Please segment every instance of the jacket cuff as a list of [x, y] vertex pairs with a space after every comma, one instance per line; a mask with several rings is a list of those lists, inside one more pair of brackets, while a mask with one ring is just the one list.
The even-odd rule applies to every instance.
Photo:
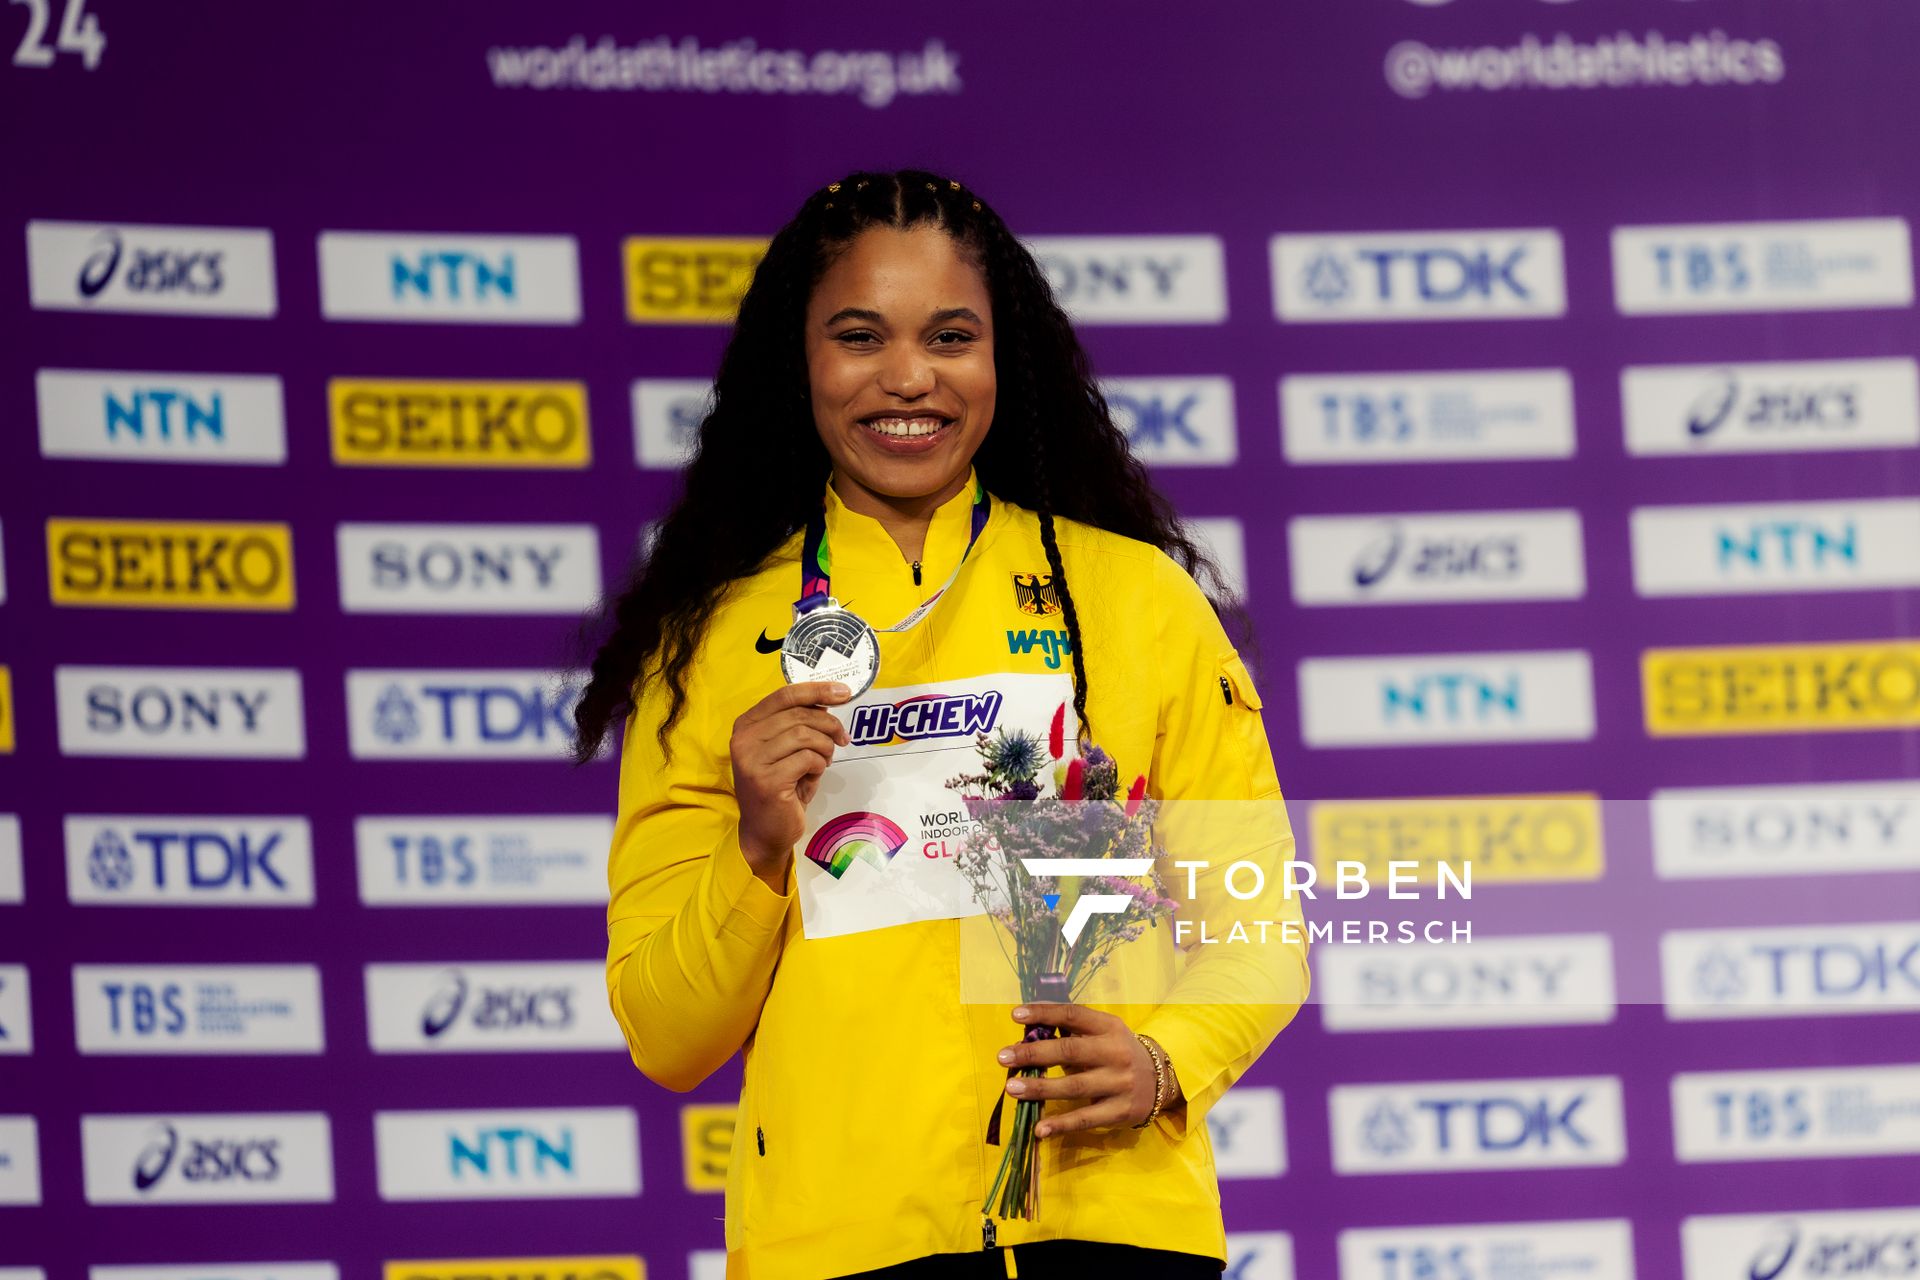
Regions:
[[784, 884], [785, 892], [776, 892], [754, 873], [739, 845], [737, 827], [730, 827], [727, 835], [710, 858], [709, 903], [713, 918], [721, 929], [754, 941], [763, 940], [780, 928], [794, 899], [793, 872], [790, 863]]

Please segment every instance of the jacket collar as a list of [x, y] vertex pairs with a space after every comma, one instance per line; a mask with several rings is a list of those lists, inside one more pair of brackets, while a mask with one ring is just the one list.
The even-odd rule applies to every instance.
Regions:
[[[851, 568], [886, 573], [903, 571], [910, 562], [878, 519], [849, 509], [829, 482], [825, 487], [825, 527], [834, 577]], [[967, 548], [977, 475], [970, 465], [964, 486], [933, 512], [920, 559], [922, 583], [937, 585], [952, 571]]]

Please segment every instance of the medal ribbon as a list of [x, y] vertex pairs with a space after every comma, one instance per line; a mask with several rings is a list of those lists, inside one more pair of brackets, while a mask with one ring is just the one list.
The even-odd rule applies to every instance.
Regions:
[[[794, 607], [796, 617], [825, 604], [831, 593], [830, 580], [831, 560], [826, 536], [824, 507], [810, 518], [803, 542], [801, 562], [802, 592]], [[945, 583], [904, 618], [893, 625], [874, 630], [889, 633], [907, 630], [922, 620], [953, 583], [988, 520], [990, 503], [986, 490], [976, 473], [970, 524], [970, 536], [959, 562]]]

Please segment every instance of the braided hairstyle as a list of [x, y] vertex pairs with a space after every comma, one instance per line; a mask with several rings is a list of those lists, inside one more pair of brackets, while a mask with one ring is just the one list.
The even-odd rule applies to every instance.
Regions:
[[665, 753], [669, 731], [684, 709], [686, 674], [708, 623], [734, 583], [754, 573], [818, 508], [832, 465], [812, 419], [804, 343], [805, 315], [814, 287], [838, 255], [866, 228], [932, 225], [946, 231], [983, 273], [991, 302], [997, 388], [995, 418], [972, 462], [989, 493], [1035, 511], [1070, 641], [1076, 716], [1088, 730], [1086, 670], [1076, 607], [1057, 543], [1056, 516], [1071, 519], [1160, 547], [1207, 587], [1217, 609], [1244, 631], [1244, 614], [1222, 600], [1220, 572], [1182, 527], [1113, 422], [1084, 352], [1035, 259], [984, 201], [956, 181], [910, 168], [894, 172], [856, 172], [816, 192], [772, 239], [740, 304], [680, 495], [621, 592], [587, 620], [581, 636], [592, 656], [590, 682], [576, 705], [576, 760], [592, 760], [615, 721], [632, 712], [641, 680], [665, 680], [670, 705], [655, 735]]

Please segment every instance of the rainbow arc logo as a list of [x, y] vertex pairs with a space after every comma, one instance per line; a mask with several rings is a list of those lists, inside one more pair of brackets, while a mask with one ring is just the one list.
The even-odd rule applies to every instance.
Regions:
[[906, 844], [907, 836], [902, 828], [883, 815], [865, 811], [855, 811], [835, 818], [822, 825], [808, 842], [804, 855], [838, 880], [856, 858], [865, 861], [878, 870], [884, 871], [892, 857]]

